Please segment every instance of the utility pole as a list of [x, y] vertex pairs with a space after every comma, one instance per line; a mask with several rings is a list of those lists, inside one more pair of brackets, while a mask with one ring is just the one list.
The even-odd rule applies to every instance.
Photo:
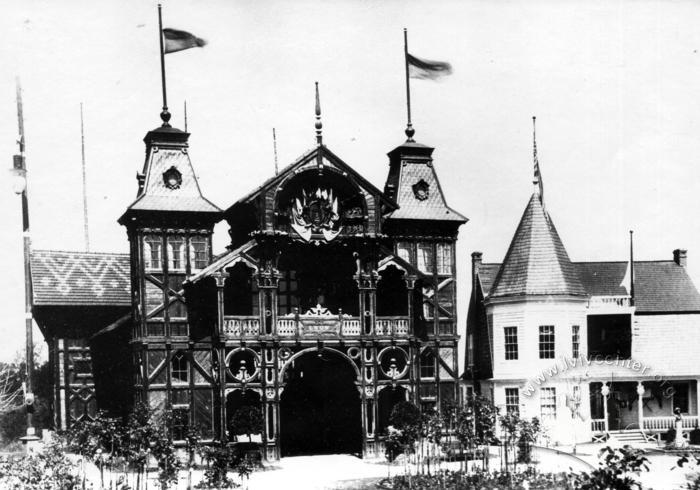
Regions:
[[38, 440], [33, 425], [34, 397], [32, 389], [32, 377], [34, 369], [33, 354], [33, 338], [32, 295], [30, 260], [31, 243], [29, 223], [28, 204], [25, 151], [25, 135], [24, 131], [22, 98], [19, 77], [16, 81], [16, 92], [19, 138], [17, 142], [19, 147], [19, 154], [13, 156], [13, 191], [21, 197], [23, 232], [24, 267], [25, 291], [25, 323], [26, 345], [26, 371], [25, 394], [25, 404], [27, 411], [27, 426], [26, 435], [20, 439], [26, 443], [29, 451], [30, 442]]

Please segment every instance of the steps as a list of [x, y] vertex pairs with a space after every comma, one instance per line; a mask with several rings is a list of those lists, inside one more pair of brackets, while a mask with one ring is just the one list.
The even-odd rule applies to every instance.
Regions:
[[610, 431], [609, 433], [610, 437], [614, 437], [621, 445], [631, 445], [633, 446], [648, 443], [642, 431], [640, 430], [628, 430], [626, 431]]

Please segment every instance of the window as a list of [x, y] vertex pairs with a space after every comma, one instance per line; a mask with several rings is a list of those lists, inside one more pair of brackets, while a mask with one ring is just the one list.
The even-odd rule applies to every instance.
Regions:
[[437, 246], [437, 270], [438, 274], [447, 275], [452, 275], [452, 243], [438, 243]]
[[509, 414], [519, 415], [519, 388], [505, 388], [506, 409], [506, 413]]
[[419, 243], [417, 253], [417, 266], [420, 271], [426, 273], [433, 273], [433, 252], [431, 243]]
[[189, 424], [189, 406], [175, 405], [172, 411], [171, 427], [173, 440], [186, 440]]
[[504, 327], [505, 347], [505, 360], [518, 360], [518, 348], [517, 327], [512, 326], [510, 327]]
[[404, 260], [409, 263], [412, 263], [411, 258], [411, 244], [408, 242], [398, 242], [396, 248], [398, 257]]
[[162, 240], [160, 236], [152, 235], [144, 237], [144, 249], [143, 256], [145, 269], [156, 270], [162, 270]]
[[552, 387], [544, 387], [540, 389], [541, 419], [544, 421], [556, 419], [556, 388]]
[[173, 384], [185, 383], [189, 383], [189, 376], [188, 365], [187, 360], [184, 354], [179, 352], [175, 354], [172, 358], [171, 363], [171, 379]]
[[184, 248], [185, 243], [183, 237], [176, 237], [172, 236], [167, 238], [168, 248], [168, 267], [170, 271], [178, 271], [185, 272]]
[[420, 355], [420, 374], [421, 378], [435, 378], [435, 366], [434, 357], [431, 351], [427, 350]]
[[576, 325], [572, 325], [572, 358], [578, 358], [580, 354], [580, 326]]
[[206, 237], [192, 237], [190, 240], [190, 266], [192, 270], [200, 270], [206, 267], [209, 263], [208, 250], [208, 243]]
[[554, 325], [539, 326], [539, 359], [551, 359], [555, 358], [555, 344]]

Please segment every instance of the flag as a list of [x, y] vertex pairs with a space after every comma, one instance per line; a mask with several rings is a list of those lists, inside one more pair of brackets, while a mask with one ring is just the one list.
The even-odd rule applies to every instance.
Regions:
[[206, 41], [188, 32], [169, 28], [165, 28], [162, 30], [164, 39], [164, 53], [166, 54], [180, 51], [196, 47], [202, 47], [206, 45]]
[[533, 146], [534, 171], [534, 179], [538, 185], [540, 203], [544, 204], [543, 193], [543, 184], [541, 174], [540, 167], [538, 159], [536, 143]]
[[434, 80], [452, 74], [452, 68], [451, 64], [446, 62], [426, 60], [418, 58], [406, 52], [406, 61], [409, 68], [409, 78], [427, 79]]

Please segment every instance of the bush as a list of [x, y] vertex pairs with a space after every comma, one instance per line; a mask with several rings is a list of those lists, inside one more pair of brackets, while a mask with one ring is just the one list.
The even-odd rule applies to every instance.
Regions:
[[0, 457], [0, 487], [9, 490], [41, 490], [50, 489], [73, 490], [79, 488], [78, 468], [65, 455], [66, 448], [58, 439], [54, 439], [40, 451], [34, 454], [11, 457]]
[[690, 444], [692, 444], [696, 445], [700, 444], [700, 428], [697, 427], [690, 432], [689, 436], [689, 440]]

